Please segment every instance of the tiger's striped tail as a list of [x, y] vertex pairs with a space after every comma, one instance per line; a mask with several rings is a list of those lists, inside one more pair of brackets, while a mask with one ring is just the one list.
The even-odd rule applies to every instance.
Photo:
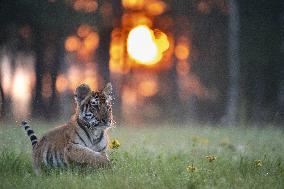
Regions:
[[31, 141], [33, 149], [34, 147], [38, 142], [37, 137], [36, 137], [34, 132], [32, 128], [30, 127], [26, 121], [22, 121], [21, 126], [23, 128], [24, 128]]

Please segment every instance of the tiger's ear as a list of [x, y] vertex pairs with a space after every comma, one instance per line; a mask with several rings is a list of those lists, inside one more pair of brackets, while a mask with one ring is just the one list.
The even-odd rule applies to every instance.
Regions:
[[111, 97], [112, 91], [112, 89], [113, 91], [112, 86], [110, 82], [109, 83], [108, 82], [102, 92], [107, 98]]
[[91, 90], [89, 86], [85, 84], [82, 84], [76, 88], [74, 96], [76, 101], [78, 105], [82, 105], [91, 94]]

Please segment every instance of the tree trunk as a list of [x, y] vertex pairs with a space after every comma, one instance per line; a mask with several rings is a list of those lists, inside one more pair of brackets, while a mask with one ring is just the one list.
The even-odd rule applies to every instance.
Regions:
[[229, 0], [229, 31], [228, 35], [229, 51], [228, 57], [229, 63], [229, 84], [228, 99], [227, 103], [226, 114], [224, 118], [225, 124], [235, 125], [238, 121], [238, 116], [239, 94], [239, 76], [240, 72], [239, 53], [239, 32], [240, 24], [238, 5], [236, 0]]
[[110, 81], [109, 68], [109, 49], [110, 45], [112, 28], [105, 28], [100, 34], [100, 45], [98, 49], [98, 63], [100, 75], [101, 75], [103, 79], [105, 84]]
[[51, 88], [52, 92], [51, 97], [49, 104], [48, 117], [54, 119], [55, 119], [59, 118], [58, 113], [59, 106], [58, 105], [58, 97], [56, 91], [56, 81], [58, 74], [58, 73], [60, 70], [61, 61], [62, 57], [64, 57], [63, 47], [62, 46], [63, 42], [61, 32], [59, 34], [55, 34], [57, 35], [54, 47], [55, 49], [54, 57], [54, 61], [52, 65], [51, 74]]
[[40, 28], [36, 26], [34, 29], [34, 49], [36, 62], [35, 63], [36, 78], [34, 99], [33, 100], [33, 116], [37, 118], [42, 118], [43, 114], [43, 110], [46, 109], [43, 107], [42, 90], [42, 79], [44, 71], [44, 33]]
[[1, 80], [1, 72], [0, 74], [0, 120], [4, 119], [3, 118], [4, 103], [4, 96]]

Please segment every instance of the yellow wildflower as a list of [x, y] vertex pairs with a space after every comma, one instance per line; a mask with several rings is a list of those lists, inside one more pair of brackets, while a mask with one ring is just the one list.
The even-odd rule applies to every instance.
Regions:
[[111, 143], [109, 143], [109, 148], [112, 149], [118, 149], [120, 146], [120, 144], [118, 140], [116, 139], [114, 139], [114, 141], [113, 139]]
[[188, 166], [187, 167], [187, 171], [190, 172], [194, 172], [198, 169], [192, 164]]
[[206, 156], [207, 160], [210, 162], [211, 162], [217, 159], [217, 157], [213, 155], [208, 155], [210, 156]]
[[192, 141], [198, 143], [206, 145], [209, 143], [209, 139], [205, 138], [206, 137], [197, 136], [193, 136], [192, 139]]
[[262, 165], [262, 161], [260, 160], [255, 160], [255, 166], [257, 167], [261, 167]]

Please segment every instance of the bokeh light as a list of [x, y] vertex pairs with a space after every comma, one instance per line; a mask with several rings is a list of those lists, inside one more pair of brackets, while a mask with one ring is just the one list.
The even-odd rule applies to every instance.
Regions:
[[61, 93], [67, 90], [68, 88], [68, 84], [69, 84], [68, 80], [65, 76], [64, 74], [60, 74], [57, 76], [56, 83], [56, 90], [60, 93]]
[[79, 50], [79, 49], [81, 46], [81, 42], [80, 38], [74, 35], [72, 36], [70, 36], [66, 39], [65, 44], [65, 49], [70, 52], [73, 52]]
[[151, 1], [146, 4], [145, 5], [145, 9], [147, 12], [149, 14], [153, 16], [157, 16], [160, 15], [165, 12], [166, 8], [166, 4], [162, 1], [159, 0], [155, 1]]
[[185, 60], [189, 57], [189, 53], [190, 53], [188, 45], [185, 43], [178, 43], [175, 48], [175, 55], [177, 58], [177, 59], [181, 60]]
[[157, 81], [152, 79], [153, 80], [149, 80], [141, 81], [138, 86], [138, 90], [139, 94], [145, 97], [150, 97], [155, 95], [158, 91], [158, 85]]
[[84, 47], [88, 50], [92, 51], [96, 49], [98, 47], [99, 41], [99, 35], [95, 32], [90, 32], [86, 37], [83, 42]]
[[86, 24], [82, 24], [82, 26], [81, 24], [77, 30], [77, 35], [82, 38], [87, 37], [92, 31], [92, 30], [91, 26], [90, 26]]
[[138, 10], [143, 8], [144, 6], [144, 0], [122, 0], [122, 4], [124, 8], [130, 9], [134, 9]]

